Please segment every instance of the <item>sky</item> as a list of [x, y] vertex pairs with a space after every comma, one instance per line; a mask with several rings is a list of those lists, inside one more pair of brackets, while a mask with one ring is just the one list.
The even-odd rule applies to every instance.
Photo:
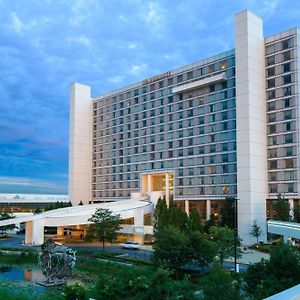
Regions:
[[0, 0], [0, 193], [67, 193], [68, 163], [68, 134], [70, 83], [77, 82], [92, 86], [92, 95], [96, 96], [141, 80], [234, 48], [234, 14], [242, 10], [249, 9], [264, 19], [264, 30], [265, 36], [293, 27], [300, 26], [300, 1], [281, 0], [180, 0], [125, 0]]

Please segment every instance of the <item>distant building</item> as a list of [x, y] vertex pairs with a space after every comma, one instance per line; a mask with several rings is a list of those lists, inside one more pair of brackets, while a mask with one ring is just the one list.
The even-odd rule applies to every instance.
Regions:
[[68, 195], [64, 195], [42, 194], [0, 194], [0, 212], [33, 212], [38, 208], [42, 210], [54, 206], [57, 202], [62, 203], [66, 206], [69, 202], [69, 198]]

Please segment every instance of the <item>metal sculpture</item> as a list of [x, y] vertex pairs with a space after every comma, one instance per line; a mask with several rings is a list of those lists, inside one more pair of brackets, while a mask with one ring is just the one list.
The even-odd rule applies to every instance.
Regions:
[[42, 251], [39, 255], [38, 263], [42, 270], [46, 278], [46, 285], [55, 284], [60, 284], [65, 282], [67, 278], [71, 276], [73, 267], [75, 266], [76, 258], [76, 252], [70, 248], [65, 246], [56, 244], [49, 238], [42, 246]]

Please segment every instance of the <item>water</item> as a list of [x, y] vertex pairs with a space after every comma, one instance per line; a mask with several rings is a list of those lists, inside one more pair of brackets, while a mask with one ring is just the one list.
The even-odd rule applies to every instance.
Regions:
[[1, 267], [0, 268], [0, 280], [3, 279], [14, 281], [33, 281], [31, 282], [43, 281], [45, 280], [45, 276], [43, 274], [41, 270], [35, 269], [14, 267], [15, 266], [3, 266]]

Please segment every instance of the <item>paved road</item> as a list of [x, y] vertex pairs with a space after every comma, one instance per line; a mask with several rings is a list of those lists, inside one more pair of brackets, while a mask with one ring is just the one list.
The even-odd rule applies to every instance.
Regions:
[[[151, 259], [152, 251], [150, 246], [142, 246], [143, 248], [139, 250], [132, 250], [124, 249], [117, 245], [107, 245], [106, 250], [120, 253], [121, 256], [137, 259], [148, 261], [152, 260]], [[22, 244], [25, 238], [25, 235], [18, 235], [15, 233], [11, 233], [12, 238], [3, 240], [0, 240], [0, 248], [12, 247], [15, 248], [35, 248], [34, 246], [30, 246]], [[243, 258], [239, 259], [242, 263], [239, 264], [240, 272], [246, 272], [249, 262], [253, 263], [258, 261], [262, 258], [268, 258], [268, 254], [257, 252], [253, 252], [249, 253], [243, 254]], [[69, 245], [72, 249], [79, 250], [102, 251], [102, 247], [100, 245], [90, 244], [71, 244]], [[224, 267], [227, 269], [234, 269], [234, 263], [229, 261], [224, 262]], [[192, 269], [198, 269], [193, 267], [192, 267]]]

